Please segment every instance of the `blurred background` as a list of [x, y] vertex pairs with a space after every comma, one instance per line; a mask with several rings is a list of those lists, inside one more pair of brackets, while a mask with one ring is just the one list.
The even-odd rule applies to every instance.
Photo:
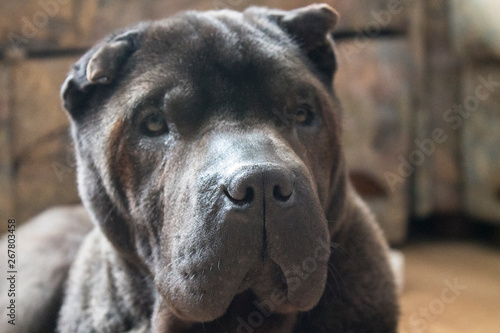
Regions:
[[[500, 320], [495, 312], [500, 306], [500, 22], [500, 0], [330, 0], [325, 2], [340, 11], [341, 20], [334, 33], [339, 69], [335, 79], [335, 89], [344, 107], [344, 141], [351, 177], [357, 189], [370, 204], [392, 245], [403, 250], [406, 266], [402, 305], [401, 332], [500, 332]], [[113, 30], [143, 20], [165, 18], [179, 11], [189, 9], [207, 10], [224, 8], [242, 10], [251, 5], [291, 9], [314, 3], [306, 0], [135, 0], [2, 0], [0, 4], [0, 215], [3, 221], [14, 217], [20, 224], [50, 206], [79, 203], [75, 180], [75, 166], [67, 119], [60, 105], [59, 90], [71, 64], [95, 42]], [[8, 223], [1, 222], [0, 231], [5, 232]]]

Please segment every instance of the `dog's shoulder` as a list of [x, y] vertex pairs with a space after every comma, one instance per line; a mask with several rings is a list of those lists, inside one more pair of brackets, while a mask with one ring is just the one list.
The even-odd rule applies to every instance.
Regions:
[[[20, 292], [16, 293], [16, 314], [19, 319], [15, 326], [7, 325], [7, 321], [1, 321], [0, 326], [0, 332], [43, 332], [53, 330], [63, 295], [63, 290], [68, 274], [69, 267], [72, 265], [81, 243], [93, 226], [85, 209], [79, 206], [53, 208], [48, 210], [22, 225], [16, 232], [16, 251], [19, 255], [16, 259], [16, 265], [20, 280], [18, 286]], [[8, 306], [4, 302], [9, 300], [5, 297], [0, 297], [1, 309], [0, 313], [4, 314]], [[1, 279], [0, 284], [2, 296], [7, 294], [6, 279]], [[0, 241], [1, 248], [7, 249], [7, 239], [4, 235]]]

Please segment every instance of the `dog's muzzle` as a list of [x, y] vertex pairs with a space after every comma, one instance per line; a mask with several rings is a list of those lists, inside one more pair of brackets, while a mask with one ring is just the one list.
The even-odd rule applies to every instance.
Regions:
[[162, 264], [166, 269], [159, 268], [162, 273], [157, 279], [160, 292], [179, 317], [194, 321], [210, 321], [222, 316], [234, 298], [243, 292], [253, 292], [257, 300], [268, 304], [273, 299], [282, 299], [281, 304], [272, 304], [277, 312], [306, 311], [315, 306], [324, 291], [329, 253], [329, 238], [326, 220], [315, 191], [313, 182], [304, 163], [285, 144], [277, 144], [277, 139], [259, 134], [247, 134], [242, 137], [228, 136], [216, 137], [205, 153], [196, 155], [209, 157], [202, 166], [194, 185], [185, 191], [196, 192], [195, 198], [190, 194], [190, 205], [180, 213], [185, 219], [170, 244], [171, 260]]

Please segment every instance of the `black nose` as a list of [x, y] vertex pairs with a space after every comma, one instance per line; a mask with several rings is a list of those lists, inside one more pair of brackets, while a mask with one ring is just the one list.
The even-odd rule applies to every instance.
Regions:
[[250, 204], [259, 196], [266, 200], [266, 202], [271, 202], [286, 203], [291, 197], [293, 193], [293, 177], [291, 171], [281, 166], [273, 164], [259, 164], [239, 168], [233, 173], [225, 187], [225, 195], [234, 203], [238, 205]]

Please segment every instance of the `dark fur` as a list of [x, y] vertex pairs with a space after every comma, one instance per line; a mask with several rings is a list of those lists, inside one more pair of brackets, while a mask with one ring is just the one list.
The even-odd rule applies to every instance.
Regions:
[[[395, 289], [387, 258], [387, 246], [375, 221], [348, 182], [340, 143], [339, 106], [331, 85], [336, 66], [330, 35], [338, 16], [329, 6], [314, 5], [291, 12], [253, 8], [243, 13], [228, 11], [190, 12], [162, 21], [141, 24], [111, 36], [84, 55], [69, 76], [61, 92], [72, 121], [72, 130], [77, 152], [79, 189], [84, 203], [97, 227], [87, 236], [72, 267], [58, 323], [59, 332], [227, 332], [283, 332], [396, 332], [398, 310]], [[147, 137], [141, 129], [143, 119], [152, 112], [165, 117], [170, 131], [158, 137]], [[293, 118], [304, 110], [316, 114], [311, 122]]]

